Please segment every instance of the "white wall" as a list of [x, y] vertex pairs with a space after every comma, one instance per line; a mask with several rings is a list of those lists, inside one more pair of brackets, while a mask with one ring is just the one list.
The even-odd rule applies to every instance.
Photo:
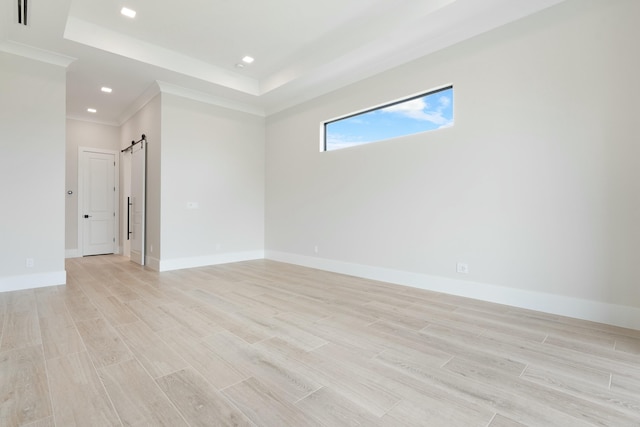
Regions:
[[[146, 264], [157, 270], [161, 254], [161, 152], [162, 148], [161, 137], [161, 95], [159, 94], [154, 97], [120, 127], [120, 139], [121, 149], [128, 147], [132, 141], [140, 141], [142, 134], [146, 135], [147, 142], [146, 220]], [[120, 164], [121, 172], [120, 178], [121, 198], [120, 208], [121, 218], [121, 240], [123, 247], [123, 254], [128, 257], [131, 251], [126, 237], [127, 229], [127, 198], [130, 194], [130, 160], [128, 155], [122, 155]]]
[[[161, 235], [162, 247], [161, 270], [192, 267], [246, 259], [263, 258], [264, 250], [264, 118], [207, 104], [168, 94], [162, 94], [162, 218]], [[186, 208], [190, 201], [199, 204], [197, 209]]]
[[[640, 272], [636, 265], [640, 257], [640, 148], [637, 125], [640, 65], [640, 29], [635, 18], [640, 15], [640, 1], [627, 1], [572, 0], [510, 25], [267, 118], [266, 187], [266, 250], [271, 258], [548, 311], [640, 328]], [[319, 129], [321, 121], [449, 83], [455, 86], [455, 124], [453, 128], [327, 153], [319, 153]], [[469, 264], [470, 274], [461, 276], [454, 271], [458, 260]]]
[[[64, 268], [65, 240], [65, 68], [5, 53], [0, 53], [0, 154], [0, 199], [2, 203], [0, 227], [0, 291], [63, 284], [67, 280]], [[26, 258], [32, 258], [35, 263], [33, 268], [26, 268]]]
[[66, 196], [65, 219], [66, 240], [66, 257], [72, 257], [79, 256], [78, 249], [78, 148], [83, 147], [120, 151], [120, 127], [71, 119], [66, 119], [66, 190], [74, 193]]
[[[147, 138], [147, 185], [146, 234], [147, 264], [150, 268], [162, 271], [264, 257], [264, 118], [163, 93], [155, 96], [119, 128], [122, 149], [145, 134]], [[130, 248], [126, 238], [126, 200], [130, 183], [130, 165], [128, 156], [121, 156], [121, 235], [124, 256], [129, 256]], [[197, 202], [198, 209], [187, 209], [187, 202]]]

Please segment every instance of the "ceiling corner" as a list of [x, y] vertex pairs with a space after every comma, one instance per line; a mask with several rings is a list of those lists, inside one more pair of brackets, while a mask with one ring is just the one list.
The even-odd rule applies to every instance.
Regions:
[[132, 117], [142, 108], [154, 98], [161, 93], [160, 86], [157, 81], [149, 86], [135, 101], [128, 106], [118, 118], [117, 122], [121, 126], [126, 122]]

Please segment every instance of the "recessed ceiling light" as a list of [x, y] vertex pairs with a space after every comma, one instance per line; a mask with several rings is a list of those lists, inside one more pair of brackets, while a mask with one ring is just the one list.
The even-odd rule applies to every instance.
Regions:
[[103, 87], [102, 86], [101, 91], [107, 93], [111, 93], [112, 91], [112, 89], [108, 87]]
[[96, 113], [97, 111], [97, 110], [93, 108], [89, 108], [86, 110], [90, 113]]
[[136, 15], [136, 11], [133, 10], [125, 7], [124, 6], [121, 10], [121, 14], [130, 18], [134, 18]]
[[250, 63], [254, 62], [254, 58], [249, 56], [246, 56], [242, 58], [242, 61], [248, 64], [252, 64]]

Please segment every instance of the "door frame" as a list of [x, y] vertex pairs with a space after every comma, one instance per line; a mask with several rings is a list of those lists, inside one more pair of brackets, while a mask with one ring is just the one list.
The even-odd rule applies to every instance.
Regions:
[[114, 181], [115, 188], [114, 195], [115, 220], [114, 225], [115, 234], [114, 253], [121, 254], [120, 239], [120, 188], [119, 184], [120, 166], [119, 152], [114, 150], [103, 149], [79, 146], [78, 149], [78, 208], [77, 216], [78, 222], [78, 257], [84, 257], [84, 222], [82, 221], [84, 212], [84, 173], [87, 166], [85, 165], [83, 153], [89, 152], [113, 155], [115, 164]]

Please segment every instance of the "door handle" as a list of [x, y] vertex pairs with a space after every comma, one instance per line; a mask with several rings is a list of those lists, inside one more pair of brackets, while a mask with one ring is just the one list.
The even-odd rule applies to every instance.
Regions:
[[127, 240], [130, 240], [130, 236], [132, 233], [132, 231], [130, 231], [130, 210], [132, 205], [130, 196], [127, 199]]
[[85, 214], [84, 217], [85, 218], [89, 218], [92, 216], [90, 215]]

